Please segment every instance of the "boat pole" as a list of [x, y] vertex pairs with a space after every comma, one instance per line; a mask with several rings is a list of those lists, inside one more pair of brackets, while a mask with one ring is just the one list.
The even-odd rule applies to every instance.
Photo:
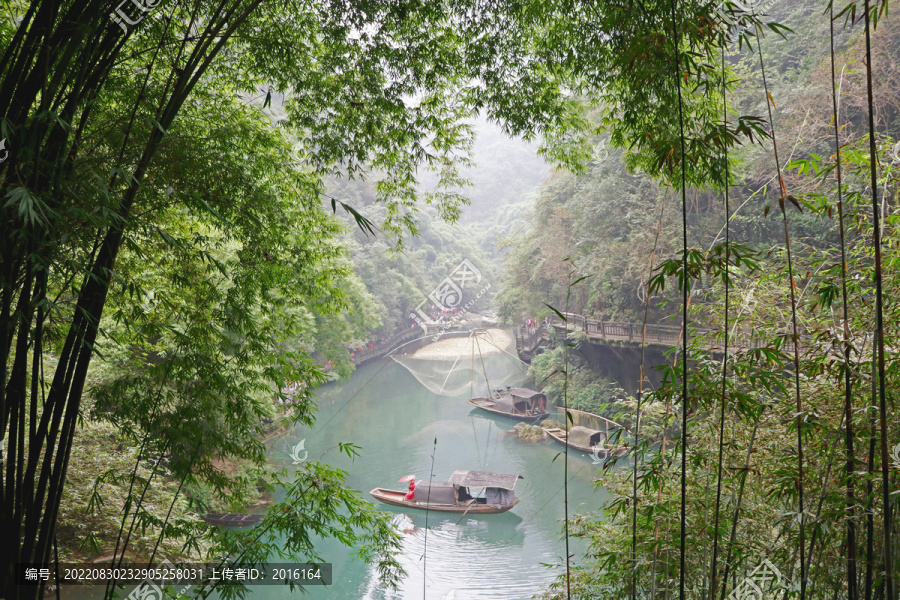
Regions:
[[484, 376], [488, 387], [488, 394], [490, 399], [493, 400], [493, 397], [491, 391], [491, 387], [486, 373], [486, 369], [484, 363], [483, 356], [480, 349], [480, 343], [478, 342], [477, 333], [474, 337], [475, 343], [478, 344], [478, 351], [481, 362], [482, 367]]
[[463, 346], [458, 354], [441, 387], [438, 393], [442, 393], [445, 386], [449, 378], [456, 366], [461, 356], [461, 355], [465, 348]]
[[[470, 371], [471, 369], [470, 388], [470, 401], [474, 396], [474, 362], [475, 344], [473, 338], [472, 343], [472, 353], [471, 366]], [[472, 338], [474, 332], [468, 337]]]
[[424, 541], [424, 545], [422, 558], [423, 586], [423, 600], [426, 600], [427, 596], [427, 576], [426, 571], [427, 557], [428, 518], [430, 510], [430, 495], [432, 487], [431, 483], [434, 477], [434, 462], [436, 451], [437, 438], [435, 436], [433, 444], [433, 449], [431, 457], [431, 463], [430, 476], [427, 496], [426, 497], [426, 504]]
[[528, 366], [528, 363], [527, 363], [516, 356], [514, 356], [496, 344], [486, 339], [485, 342], [493, 346], [511, 358], [515, 360], [524, 365]]
[[457, 526], [463, 518], [464, 518], [467, 513], [476, 503], [474, 501], [464, 512], [457, 522], [456, 523]]

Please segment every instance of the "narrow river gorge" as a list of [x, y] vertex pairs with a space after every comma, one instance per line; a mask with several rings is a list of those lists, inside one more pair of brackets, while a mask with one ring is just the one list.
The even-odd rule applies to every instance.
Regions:
[[[496, 599], [518, 599], [532, 597], [558, 573], [542, 564], [562, 564], [566, 544], [561, 535], [564, 504], [562, 447], [547, 440], [535, 444], [521, 441], [510, 432], [516, 422], [487, 415], [467, 403], [471, 370], [469, 357], [455, 361], [452, 355], [434, 358], [431, 380], [440, 384], [455, 362], [459, 362], [447, 387], [465, 387], [465, 393], [452, 397], [436, 394], [420, 381], [430, 384], [419, 361], [416, 376], [390, 357], [357, 369], [349, 381], [320, 388], [317, 424], [312, 429], [298, 428], [289, 435], [270, 443], [271, 462], [292, 468], [289, 447], [303, 440], [309, 459], [327, 462], [348, 471], [347, 484], [367, 497], [373, 487], [405, 488], [398, 480], [408, 474], [445, 481], [457, 469], [480, 470], [523, 475], [515, 490], [521, 501], [508, 513], [472, 517], [430, 512], [428, 516], [427, 553], [424, 559], [426, 512], [380, 505], [384, 510], [396, 513], [395, 523], [405, 532], [401, 561], [408, 575], [396, 593], [381, 589], [374, 569], [351, 558], [351, 551], [329, 539], [320, 543], [322, 557], [333, 564], [333, 586], [308, 588], [312, 598], [360, 599], [423, 598], [449, 598], [465, 600], [489, 597]], [[589, 512], [596, 509], [608, 498], [606, 492], [591, 485], [601, 472], [591, 458], [573, 451], [568, 458], [569, 512]], [[520, 385], [524, 380], [523, 372], [503, 353], [484, 357], [484, 370], [476, 357], [475, 394], [485, 393], [484, 372], [493, 385]], [[260, 600], [285, 594], [279, 587], [264, 586], [254, 589], [254, 597]], [[352, 460], [338, 451], [338, 442], [351, 442], [361, 447], [360, 454]], [[569, 541], [577, 563], [581, 558], [585, 546], [575, 539]]]
[[[326, 463], [347, 471], [347, 486], [374, 503], [368, 492], [376, 487], [406, 489], [398, 480], [412, 473], [419, 479], [446, 481], [454, 470], [475, 470], [522, 475], [514, 491], [521, 501], [507, 513], [470, 516], [401, 508], [378, 503], [380, 509], [395, 514], [393, 521], [403, 537], [400, 561], [407, 574], [396, 592], [382, 587], [375, 568], [353, 557], [353, 550], [332, 539], [319, 539], [316, 545], [325, 562], [332, 563], [332, 586], [306, 586], [304, 597], [349, 600], [425, 599], [470, 600], [485, 598], [515, 600], [532, 597], [558, 575], [566, 553], [561, 523], [564, 515], [563, 447], [547, 439], [536, 443], [521, 440], [511, 431], [516, 422], [479, 411], [466, 402], [470, 394], [486, 394], [485, 376], [493, 387], [524, 384], [524, 366], [512, 358], [515, 348], [512, 337], [495, 329], [481, 340], [483, 362], [451, 334], [437, 343], [407, 345], [391, 356], [361, 366], [347, 381], [328, 384], [317, 390], [317, 420], [313, 428], [299, 427], [267, 442], [269, 462], [275, 468], [296, 469], [295, 458]], [[594, 512], [609, 497], [602, 487], [595, 489], [592, 482], [603, 473], [592, 457], [570, 450], [567, 475], [570, 514]], [[273, 600], [291, 594], [284, 585], [251, 585], [248, 599]], [[65, 600], [99, 600], [103, 586], [64, 589]], [[569, 538], [574, 565], [581, 562], [586, 546], [580, 539]], [[339, 451], [339, 442], [358, 445], [360, 454], [352, 459]], [[132, 594], [135, 584], [126, 584], [120, 595]], [[223, 597], [215, 591], [210, 598]]]

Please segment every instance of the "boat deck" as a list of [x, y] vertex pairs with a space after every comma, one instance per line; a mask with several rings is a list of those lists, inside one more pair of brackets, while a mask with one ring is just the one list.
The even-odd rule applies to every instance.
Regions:
[[519, 501], [518, 496], [510, 504], [488, 504], [481, 499], [472, 499], [453, 504], [421, 503], [414, 500], [405, 500], [407, 492], [380, 488], [376, 488], [370, 491], [370, 495], [376, 499], [387, 504], [409, 508], [426, 509], [432, 511], [443, 512], [477, 514], [492, 514], [506, 512], [516, 505]]
[[496, 401], [486, 398], [473, 398], [467, 401], [472, 405], [476, 407], [495, 414], [527, 422], [533, 422], [543, 420], [549, 418], [550, 414], [546, 412], [538, 413], [528, 413], [514, 412], [516, 413], [507, 412], [494, 408]]
[[[596, 446], [588, 446], [568, 441], [568, 432], [559, 428], [554, 427], [550, 428], [543, 428], [544, 433], [545, 432], [556, 441], [586, 454], [593, 454]], [[598, 456], [606, 457], [610, 455], [621, 456], [627, 451], [625, 447], [614, 445], [604, 445], [598, 452]]]

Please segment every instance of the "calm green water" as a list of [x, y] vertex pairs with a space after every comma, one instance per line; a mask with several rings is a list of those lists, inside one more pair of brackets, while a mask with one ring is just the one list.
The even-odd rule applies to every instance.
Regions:
[[[334, 585], [327, 588], [308, 587], [311, 598], [361, 599], [423, 599], [441, 599], [451, 593], [454, 600], [529, 598], [556, 575], [556, 571], [542, 567], [541, 563], [561, 564], [566, 549], [560, 533], [563, 514], [563, 457], [553, 460], [563, 448], [550, 441], [530, 445], [506, 433], [515, 425], [514, 421], [490, 417], [467, 404], [467, 395], [451, 398], [430, 393], [404, 366], [388, 359], [360, 368], [347, 383], [327, 386], [319, 391], [319, 415], [316, 427], [299, 430], [271, 445], [271, 460], [289, 467], [288, 445], [304, 440], [311, 460], [324, 460], [348, 471], [348, 484], [366, 495], [373, 487], [404, 488], [397, 480], [409, 473], [428, 480], [434, 454], [433, 479], [446, 480], [455, 469], [483, 470], [524, 475], [515, 491], [522, 499], [511, 512], [459, 519], [459, 515], [428, 514], [427, 557], [421, 560], [425, 543], [425, 512], [381, 505], [382, 509], [397, 514], [395, 521], [404, 533], [402, 563], [409, 574], [397, 592], [382, 590], [372, 567], [351, 559], [350, 550], [331, 541], [321, 542], [322, 556], [334, 566]], [[569, 512], [590, 512], [608, 498], [603, 491], [595, 491], [590, 482], [601, 473], [590, 457], [575, 452], [569, 456]], [[502, 355], [485, 358], [489, 378], [513, 386], [522, 382], [521, 371]], [[338, 442], [352, 442], [362, 447], [361, 455], [352, 461], [334, 448]], [[259, 586], [254, 597], [260, 599], [284, 595], [284, 589]], [[585, 547], [577, 539], [569, 542], [579, 560]], [[449, 370], [451, 360], [435, 370]]]
[[[445, 481], [455, 469], [482, 470], [523, 475], [515, 490], [521, 501], [508, 513], [461, 518], [452, 514], [428, 513], [427, 557], [424, 561], [426, 511], [407, 510], [378, 503], [383, 510], [394, 513], [398, 528], [404, 531], [401, 561], [408, 574], [398, 591], [388, 592], [380, 587], [374, 568], [351, 557], [352, 550], [331, 540], [319, 541], [320, 555], [333, 565], [333, 586], [307, 588], [305, 597], [356, 600], [416, 599], [423, 600], [524, 599], [538, 592], [560, 572], [541, 563], [562, 564], [566, 549], [561, 533], [564, 508], [562, 447], [549, 440], [532, 445], [508, 434], [516, 422], [488, 416], [467, 404], [468, 393], [455, 397], [438, 396], [419, 381], [441, 384], [453, 361], [434, 361], [429, 365], [417, 364], [418, 379], [396, 361], [385, 359], [358, 369], [348, 383], [327, 385], [318, 391], [318, 422], [310, 429], [300, 428], [268, 445], [272, 464], [292, 468], [289, 447], [304, 439], [309, 460], [320, 460], [346, 470], [348, 485], [370, 499], [368, 491], [376, 487], [404, 489], [397, 480], [408, 474]], [[607, 499], [606, 492], [593, 490], [592, 480], [601, 473], [590, 457], [574, 452], [569, 455], [568, 473], [570, 513], [593, 511]], [[522, 372], [506, 356], [496, 355], [485, 358], [485, 371], [494, 385], [517, 385], [523, 382]], [[252, 600], [272, 600], [290, 595], [288, 588], [279, 586], [252, 586]], [[91, 600], [102, 597], [102, 587], [65, 588], [67, 600]], [[361, 447], [360, 455], [352, 460], [338, 451], [338, 442], [351, 442]], [[569, 542], [577, 564], [585, 546], [574, 538]], [[470, 371], [454, 374], [453, 378], [469, 380]], [[475, 394], [485, 394], [484, 383], [475, 387]], [[480, 364], [477, 377], [484, 381]]]

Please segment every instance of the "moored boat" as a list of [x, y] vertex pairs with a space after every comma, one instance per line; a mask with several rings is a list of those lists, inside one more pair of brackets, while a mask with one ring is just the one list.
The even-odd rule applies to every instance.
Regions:
[[628, 450], [623, 446], [609, 444], [609, 430], [601, 431], [581, 426], [571, 426], [568, 431], [555, 427], [546, 427], [542, 430], [556, 441], [584, 453], [590, 454], [596, 459], [604, 459], [610, 456], [621, 456]]
[[[521, 475], [513, 475], [474, 471], [456, 470], [447, 482], [435, 481], [421, 481], [417, 483], [411, 499], [406, 491], [377, 488], [370, 491], [370, 495], [382, 502], [396, 506], [442, 512], [477, 514], [490, 514], [506, 512], [515, 506], [519, 500], [514, 491], [518, 479], [522, 479]], [[484, 489], [484, 495], [480, 495], [479, 489]]]
[[496, 414], [522, 421], [533, 422], [548, 418], [549, 414], [546, 410], [547, 400], [545, 395], [539, 392], [525, 388], [515, 388], [504, 391], [498, 391], [498, 396], [486, 398], [471, 398], [468, 402], [477, 408]]

